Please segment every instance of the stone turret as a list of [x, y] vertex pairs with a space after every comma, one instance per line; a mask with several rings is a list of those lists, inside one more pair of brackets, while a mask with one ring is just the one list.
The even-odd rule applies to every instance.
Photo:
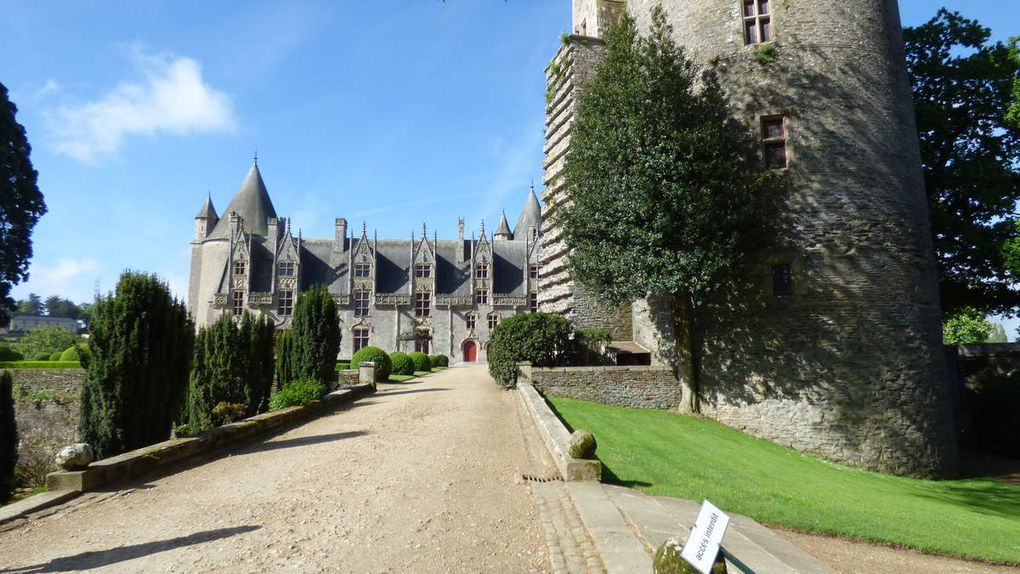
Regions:
[[535, 194], [534, 186], [532, 185], [524, 206], [513, 230], [513, 238], [523, 239], [527, 234], [529, 241], [533, 239], [529, 234], [529, 230], [540, 230], [542, 217], [541, 212], [541, 207]]
[[[243, 219], [246, 231], [262, 236], [267, 236], [267, 222], [268, 218], [276, 218], [277, 214], [263, 180], [256, 161], [252, 166], [244, 180], [226, 208], [225, 213], [235, 213]], [[223, 238], [229, 236], [229, 217], [216, 225], [210, 237], [215, 238]]]
[[198, 213], [195, 218], [196, 223], [195, 230], [195, 241], [201, 241], [207, 238], [209, 234], [214, 228], [219, 221], [219, 217], [211, 201], [211, 194], [209, 194], [205, 203]]
[[505, 213], [503, 212], [496, 230], [493, 236], [493, 240], [509, 240], [513, 239], [513, 234], [511, 233]]

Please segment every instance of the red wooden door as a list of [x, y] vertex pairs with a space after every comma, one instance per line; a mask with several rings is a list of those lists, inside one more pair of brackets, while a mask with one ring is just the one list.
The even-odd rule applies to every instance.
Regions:
[[463, 348], [463, 360], [466, 362], [475, 362], [477, 359], [477, 346], [474, 341], [464, 341]]

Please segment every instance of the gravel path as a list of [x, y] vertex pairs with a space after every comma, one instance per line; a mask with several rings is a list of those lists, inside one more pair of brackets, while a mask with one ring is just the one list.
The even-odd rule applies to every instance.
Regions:
[[89, 569], [135, 572], [321, 572], [543, 572], [552, 569], [539, 514], [527, 484], [514, 483], [514, 473], [549, 474], [535, 449], [541, 442], [517, 411], [516, 396], [493, 385], [483, 366], [457, 366], [415, 383], [380, 385], [379, 393], [268, 440], [237, 448], [222, 457], [168, 476], [125, 485], [116, 492], [91, 493], [63, 507], [0, 534], [0, 572], [52, 572]]

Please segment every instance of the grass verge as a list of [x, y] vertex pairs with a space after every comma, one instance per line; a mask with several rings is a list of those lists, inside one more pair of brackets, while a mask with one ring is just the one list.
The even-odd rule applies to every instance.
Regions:
[[716, 422], [667, 411], [620, 408], [563, 398], [550, 398], [553, 407], [570, 428], [587, 430], [595, 434], [607, 481], [635, 488], [653, 495], [663, 495], [699, 501], [706, 498], [723, 509], [749, 516], [761, 522], [814, 532], [895, 544], [923, 551], [1020, 565], [1020, 487], [985, 478], [939, 481], [905, 478], [864, 471], [830, 463], [763, 440], [753, 438]]
[[81, 368], [81, 364], [77, 361], [12, 361], [10, 362], [0, 362], [0, 369], [58, 369]]
[[415, 375], [399, 375], [391, 374], [388, 379], [389, 382], [404, 382], [415, 378]]

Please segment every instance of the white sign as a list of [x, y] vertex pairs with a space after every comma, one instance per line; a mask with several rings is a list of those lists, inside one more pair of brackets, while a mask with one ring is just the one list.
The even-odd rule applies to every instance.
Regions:
[[709, 574], [720, 549], [722, 541], [730, 519], [727, 515], [707, 500], [704, 500], [702, 507], [681, 554], [683, 558], [703, 574]]

